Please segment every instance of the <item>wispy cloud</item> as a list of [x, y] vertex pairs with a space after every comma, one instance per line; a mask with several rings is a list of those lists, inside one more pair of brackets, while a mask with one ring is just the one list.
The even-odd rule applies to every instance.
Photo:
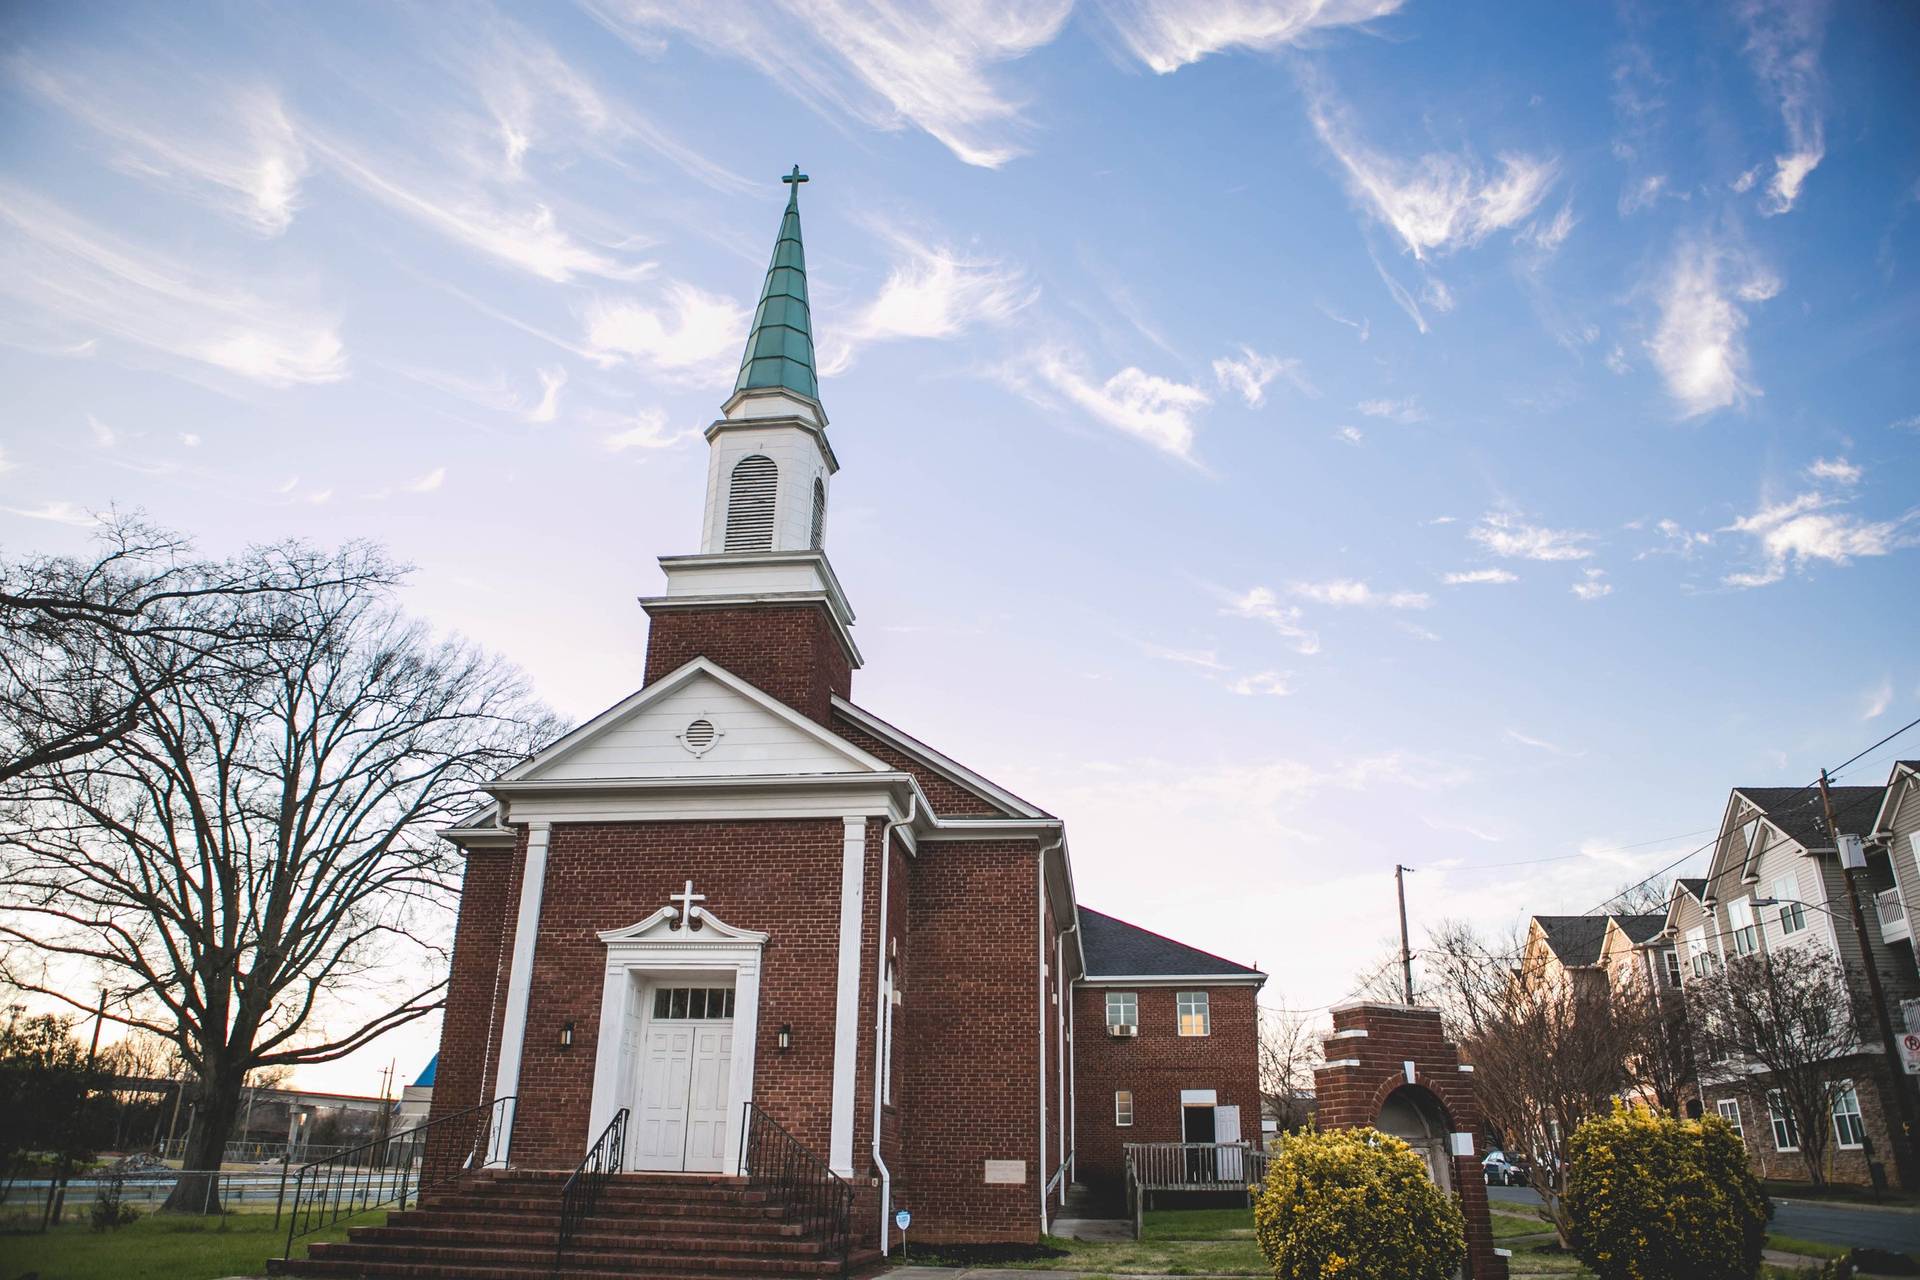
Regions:
[[494, 371], [483, 377], [468, 375], [453, 371], [403, 365], [391, 365], [395, 372], [482, 409], [534, 423], [549, 423], [557, 417], [560, 394], [569, 380], [565, 367], [540, 368], [535, 371], [540, 387], [540, 395], [534, 396], [500, 371]]
[[663, 32], [678, 31], [705, 47], [746, 61], [777, 84], [818, 109], [840, 113], [878, 129], [921, 128], [969, 164], [995, 168], [1022, 153], [1021, 138], [1027, 127], [1018, 97], [1002, 84], [996, 68], [1052, 41], [1071, 10], [1071, 0], [1046, 0], [1033, 4], [980, 0], [908, 9], [887, 9], [857, 0], [710, 0], [690, 6], [646, 0], [588, 0], [588, 7], [608, 26], [651, 53]]
[[1340, 607], [1383, 607], [1395, 609], [1416, 609], [1428, 607], [1433, 601], [1427, 593], [1407, 591], [1384, 592], [1375, 590], [1367, 582], [1351, 579], [1335, 579], [1323, 582], [1296, 582], [1290, 585], [1291, 594], [1322, 604]]
[[1289, 696], [1293, 691], [1290, 674], [1272, 671], [1264, 671], [1237, 678], [1228, 684], [1229, 691], [1242, 696]]
[[1582, 531], [1560, 530], [1531, 524], [1511, 512], [1496, 511], [1485, 514], [1476, 526], [1468, 531], [1469, 538], [1487, 550], [1501, 557], [1551, 562], [1588, 559], [1594, 552], [1586, 545], [1594, 535]]
[[1648, 351], [1684, 416], [1694, 417], [1740, 403], [1759, 391], [1749, 380], [1749, 360], [1744, 335], [1747, 322], [1746, 306], [1771, 299], [1781, 288], [1777, 278], [1734, 250], [1704, 242], [1686, 243], [1672, 260], [1657, 289], [1660, 314]]
[[586, 346], [592, 357], [609, 364], [625, 358], [656, 371], [679, 375], [691, 381], [710, 381], [737, 359], [752, 313], [730, 298], [713, 294], [686, 283], [669, 283], [652, 305], [630, 298], [593, 300], [586, 309]]
[[1449, 572], [1444, 575], [1442, 580], [1445, 585], [1487, 585], [1508, 584], [1519, 580], [1517, 575], [1505, 569], [1491, 568], [1477, 570]]
[[1594, 601], [1611, 594], [1615, 588], [1605, 580], [1606, 570], [1590, 567], [1584, 570], [1582, 579], [1572, 584], [1570, 590], [1578, 598], [1583, 601]]
[[5, 68], [19, 82], [125, 149], [116, 159], [120, 169], [184, 190], [267, 235], [278, 235], [290, 225], [299, 206], [300, 185], [309, 168], [307, 155], [278, 95], [268, 89], [199, 85], [190, 93], [173, 84], [168, 108], [187, 101], [214, 108], [219, 124], [155, 118], [161, 103], [132, 101], [128, 68], [97, 69], [84, 77], [52, 68], [23, 54], [5, 60]]
[[1355, 406], [1358, 411], [1369, 416], [1385, 419], [1403, 424], [1417, 423], [1427, 418], [1426, 412], [1414, 396], [1400, 399], [1382, 398], [1363, 400]]
[[36, 507], [25, 508], [10, 506], [0, 506], [0, 510], [20, 517], [79, 527], [91, 527], [99, 523], [98, 519], [90, 512], [71, 502], [56, 500], [45, 502]]
[[1231, 616], [1265, 621], [1300, 653], [1310, 655], [1319, 652], [1320, 644], [1318, 634], [1302, 624], [1302, 611], [1296, 606], [1284, 604], [1272, 589], [1257, 585], [1244, 593], [1230, 598], [1221, 612]]
[[1849, 512], [1832, 510], [1838, 500], [1819, 493], [1805, 493], [1786, 501], [1767, 505], [1721, 530], [1746, 534], [1755, 540], [1761, 555], [1760, 568], [1727, 574], [1723, 581], [1738, 588], [1769, 585], [1784, 578], [1789, 569], [1818, 561], [1844, 566], [1856, 558], [1882, 556], [1920, 542], [1920, 507], [1888, 521], [1866, 521]]
[[1212, 671], [1225, 671], [1227, 666], [1218, 657], [1216, 651], [1209, 649], [1177, 649], [1141, 641], [1141, 650], [1150, 657], [1179, 665], [1188, 665]]
[[1821, 103], [1825, 82], [1820, 66], [1820, 52], [1829, 5], [1822, 0], [1744, 0], [1735, 8], [1747, 32], [1745, 51], [1759, 79], [1779, 103], [1788, 149], [1774, 158], [1774, 170], [1760, 202], [1763, 214], [1782, 214], [1793, 209], [1806, 180], [1824, 157], [1824, 130]]
[[1266, 387], [1278, 378], [1284, 378], [1301, 391], [1312, 394], [1314, 388], [1306, 381], [1300, 360], [1259, 353], [1243, 345], [1238, 356], [1217, 357], [1211, 364], [1217, 383], [1239, 394], [1250, 408], [1258, 408], [1264, 403]]
[[95, 446], [101, 449], [113, 449], [117, 443], [117, 433], [107, 424], [91, 414], [86, 419]]
[[1235, 48], [1270, 50], [1303, 43], [1327, 30], [1364, 23], [1399, 11], [1405, 0], [1121, 0], [1106, 10], [1125, 47], [1156, 73], [1166, 74], [1198, 61], [1212, 53]]
[[1586, 755], [1584, 751], [1572, 750], [1543, 739], [1526, 734], [1516, 729], [1510, 728], [1505, 731], [1505, 737], [1509, 740], [1529, 748], [1568, 758], [1578, 758]]
[[1356, 446], [1362, 445], [1364, 438], [1364, 433], [1350, 425], [1343, 425], [1336, 429], [1334, 438], [1344, 443]]
[[422, 494], [438, 491], [444, 484], [448, 469], [442, 465], [401, 486], [405, 492]]
[[1832, 482], [1843, 485], [1857, 484], [1864, 475], [1863, 469], [1844, 458], [1817, 458], [1806, 470], [1807, 476], [1812, 479]]
[[214, 278], [208, 271], [117, 239], [68, 210], [17, 187], [0, 183], [0, 290], [32, 307], [152, 350], [220, 369], [271, 386], [333, 382], [347, 376], [347, 357], [334, 320], [260, 297], [238, 283]]
[[1865, 695], [1862, 701], [1862, 721], [1869, 721], [1880, 717], [1891, 707], [1894, 696], [1894, 689], [1891, 677], [1885, 677]]
[[0, 476], [17, 469], [17, 464], [8, 455], [4, 447], [0, 445]]
[[948, 245], [931, 243], [898, 228], [882, 225], [875, 229], [888, 246], [893, 260], [884, 283], [872, 299], [858, 306], [851, 316], [822, 327], [821, 373], [832, 375], [850, 368], [859, 349], [871, 343], [913, 339], [950, 340], [982, 325], [1005, 325], [1039, 296], [1020, 267], [995, 258], [964, 253]]
[[1563, 205], [1552, 218], [1537, 219], [1529, 225], [1522, 235], [1524, 241], [1545, 254], [1555, 254], [1565, 243], [1579, 222], [1573, 213], [1571, 203]]
[[1050, 348], [1028, 363], [1003, 371], [1012, 388], [1044, 404], [1048, 391], [1061, 396], [1099, 422], [1191, 463], [1198, 415], [1210, 402], [1210, 396], [1200, 388], [1146, 372], [1137, 367], [1128, 367], [1097, 383], [1084, 372], [1084, 364], [1075, 354]]
[[649, 408], [627, 416], [606, 414], [602, 411], [591, 411], [585, 416], [589, 422], [600, 426], [603, 430], [602, 442], [609, 451], [617, 453], [635, 449], [652, 451], [671, 448], [695, 436], [692, 430], [672, 431], [668, 429], [668, 415], [663, 409]]
[[1434, 151], [1408, 161], [1377, 152], [1361, 139], [1346, 107], [1323, 87], [1315, 86], [1310, 91], [1310, 113], [1317, 133], [1344, 170], [1354, 196], [1366, 210], [1391, 229], [1415, 258], [1422, 260], [1478, 244], [1493, 232], [1518, 226], [1531, 216], [1557, 177], [1558, 162], [1517, 153], [1502, 153], [1496, 170], [1487, 169], [1469, 155]]
[[552, 368], [543, 368], [536, 371], [542, 387], [542, 393], [539, 400], [526, 414], [527, 421], [534, 423], [548, 423], [554, 421], [558, 413], [560, 395], [569, 380], [566, 368], [557, 366]]

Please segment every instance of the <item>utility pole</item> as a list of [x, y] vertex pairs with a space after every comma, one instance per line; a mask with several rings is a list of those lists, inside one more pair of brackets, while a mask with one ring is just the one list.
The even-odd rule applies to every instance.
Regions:
[[1898, 1040], [1895, 1035], [1869, 937], [1862, 905], [1851, 873], [1839, 852], [1842, 837], [1834, 817], [1826, 769], [1821, 770], [1819, 787], [1827, 831], [1841, 860], [1840, 871], [1846, 890], [1852, 922], [1863, 958], [1869, 992], [1889, 1071], [1903, 1138], [1902, 1151], [1909, 1165], [1907, 1176], [1920, 1167], [1920, 1153], [1915, 1150], [1915, 1129]]
[[1411, 1006], [1414, 1002], [1404, 880], [1404, 874], [1412, 869], [1396, 863], [1395, 874], [1398, 899], [1401, 948], [1400, 954], [1403, 982], [1404, 1003]]

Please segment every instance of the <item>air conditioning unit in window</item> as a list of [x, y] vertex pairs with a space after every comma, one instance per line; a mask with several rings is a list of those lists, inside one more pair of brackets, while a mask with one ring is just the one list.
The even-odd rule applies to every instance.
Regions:
[[1109, 1024], [1107, 1029], [1110, 1036], [1116, 1038], [1132, 1038], [1138, 1035], [1138, 1025], [1128, 1024]]

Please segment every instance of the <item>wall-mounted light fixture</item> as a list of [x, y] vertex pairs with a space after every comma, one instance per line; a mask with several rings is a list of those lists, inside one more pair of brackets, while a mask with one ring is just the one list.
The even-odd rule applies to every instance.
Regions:
[[790, 1050], [792, 1043], [792, 1032], [791, 1025], [787, 1023], [782, 1023], [779, 1028], [777, 1035], [777, 1047], [782, 1053]]
[[574, 1024], [571, 1020], [564, 1023], [561, 1029], [559, 1040], [559, 1047], [564, 1050], [571, 1048], [573, 1043]]

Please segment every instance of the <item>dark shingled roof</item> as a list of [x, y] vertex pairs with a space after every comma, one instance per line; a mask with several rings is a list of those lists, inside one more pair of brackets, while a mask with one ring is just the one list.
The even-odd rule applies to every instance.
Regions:
[[1082, 906], [1077, 912], [1088, 977], [1130, 977], [1212, 975], [1238, 977], [1261, 976], [1259, 970], [1232, 962]]
[[1599, 962], [1608, 919], [1605, 915], [1582, 915], [1578, 916], [1538, 916], [1532, 917], [1541, 928], [1547, 943], [1562, 964], [1571, 967], [1595, 965]]
[[[1760, 808], [1771, 822], [1807, 849], [1832, 848], [1834, 842], [1826, 827], [1820, 796], [1816, 789], [1783, 787], [1738, 787], [1735, 792]], [[1836, 821], [1843, 832], [1864, 835], [1872, 830], [1885, 794], [1885, 786], [1837, 786], [1829, 788]]]
[[1666, 917], [1664, 913], [1653, 914], [1617, 915], [1613, 917], [1631, 942], [1636, 945], [1643, 944], [1651, 940], [1665, 929]]

